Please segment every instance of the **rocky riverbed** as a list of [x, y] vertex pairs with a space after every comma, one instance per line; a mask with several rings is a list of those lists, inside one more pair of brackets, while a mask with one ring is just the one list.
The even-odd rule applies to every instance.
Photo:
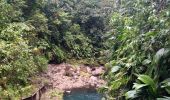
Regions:
[[[83, 65], [72, 65], [64, 63], [60, 64], [49, 64], [46, 72], [42, 74], [42, 77], [46, 77], [44, 78], [48, 79], [48, 84], [51, 88], [46, 94], [42, 96], [42, 100], [56, 100], [57, 97], [54, 97], [60, 94], [62, 92], [69, 92], [74, 89], [90, 89], [88, 88], [94, 89], [98, 88], [105, 84], [105, 82], [101, 77], [101, 76], [105, 71], [103, 66], [95, 67], [91, 67]], [[52, 95], [56, 94], [55, 95], [55, 96]], [[52, 94], [49, 94], [50, 93]]]

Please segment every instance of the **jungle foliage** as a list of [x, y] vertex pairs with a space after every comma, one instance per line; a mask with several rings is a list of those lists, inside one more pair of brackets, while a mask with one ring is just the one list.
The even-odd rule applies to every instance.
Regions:
[[[106, 53], [105, 52], [109, 47], [106, 42], [103, 41], [107, 38], [103, 35], [109, 28], [107, 27], [108, 17], [107, 17], [110, 13], [106, 12], [109, 11], [103, 9], [108, 5], [103, 5], [102, 1], [94, 0], [95, 1], [87, 0], [88, 1], [80, 0], [0, 0], [0, 99], [4, 99], [11, 100], [19, 99], [29, 91], [31, 90], [30, 81], [30, 77], [36, 74], [45, 70], [48, 63], [60, 63], [70, 59], [76, 59], [80, 60], [87, 59], [104, 65], [105, 61], [99, 57], [103, 56], [104, 57]], [[111, 13], [112, 9], [110, 6], [110, 10]], [[106, 2], [105, 4], [111, 4]]]
[[135, 100], [169, 100], [170, 94], [170, 77], [168, 73], [170, 73], [170, 47], [169, 49], [170, 43], [170, 1], [168, 0], [116, 0], [118, 1], [116, 5], [115, 10], [109, 24], [113, 27], [114, 31], [112, 35], [111, 35], [114, 42], [113, 46], [113, 50], [112, 59], [109, 63], [106, 64], [107, 70], [105, 78], [108, 80], [107, 86], [101, 90], [106, 93], [109, 99], [118, 100], [126, 99]]
[[30, 77], [45, 70], [48, 63], [59, 63], [69, 61], [70, 59], [83, 60], [87, 60], [85, 64], [90, 64], [96, 62], [99, 64], [106, 64], [106, 68], [107, 70], [104, 76], [108, 82], [106, 87], [100, 90], [105, 93], [108, 99], [125, 100], [123, 99], [152, 100], [168, 100], [170, 97], [170, 67], [169, 69], [170, 61], [170, 1], [168, 0], [0, 0], [0, 99], [14, 100], [19, 99], [29, 91], [31, 90], [30, 81]]

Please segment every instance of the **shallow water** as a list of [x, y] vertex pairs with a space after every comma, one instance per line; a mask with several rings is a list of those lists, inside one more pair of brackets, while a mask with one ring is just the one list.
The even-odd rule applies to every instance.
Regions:
[[66, 93], [64, 94], [64, 98], [62, 99], [67, 100], [101, 100], [102, 98], [102, 94], [97, 93], [95, 90], [75, 90], [70, 93]]

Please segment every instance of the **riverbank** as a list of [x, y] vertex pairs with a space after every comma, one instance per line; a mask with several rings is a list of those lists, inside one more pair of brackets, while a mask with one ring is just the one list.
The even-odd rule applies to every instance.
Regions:
[[93, 67], [91, 67], [83, 65], [73, 65], [65, 63], [61, 63], [63, 64], [49, 64], [48, 67], [47, 71], [41, 74], [40, 76], [42, 77], [41, 79], [45, 80], [47, 85], [51, 88], [46, 90], [48, 91], [40, 98], [43, 100], [56, 100], [57, 97], [57, 100], [62, 97], [62, 93], [67, 92], [69, 93], [70, 92], [75, 89], [95, 89], [100, 87], [105, 84], [105, 82], [101, 77], [101, 76], [105, 71], [103, 66]]

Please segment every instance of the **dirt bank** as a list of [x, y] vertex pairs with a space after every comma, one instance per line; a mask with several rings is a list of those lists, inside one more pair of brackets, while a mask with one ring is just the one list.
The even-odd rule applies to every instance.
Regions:
[[47, 80], [48, 78], [48, 85], [52, 86], [51, 87], [51, 90], [45, 94], [42, 98], [42, 100], [48, 100], [50, 97], [50, 100], [56, 100], [55, 96], [59, 96], [60, 92], [68, 92], [72, 90], [72, 89], [85, 88], [95, 88], [93, 89], [100, 87], [105, 84], [105, 82], [101, 77], [100, 75], [104, 73], [104, 68], [103, 66], [95, 67], [91, 67], [83, 65], [72, 65], [64, 63], [60, 64], [52, 64], [48, 65], [48, 68], [46, 72], [41, 75], [41, 76], [46, 78]]

